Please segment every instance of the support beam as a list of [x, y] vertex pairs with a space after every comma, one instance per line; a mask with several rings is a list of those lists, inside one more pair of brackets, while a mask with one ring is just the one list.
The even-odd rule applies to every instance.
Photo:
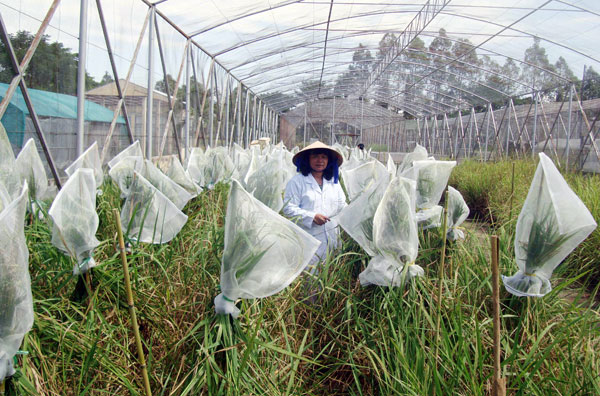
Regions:
[[51, 154], [48, 147], [42, 130], [41, 125], [29, 96], [26, 84], [22, 77], [23, 73], [19, 65], [1, 14], [0, 15], [0, 38], [4, 43], [10, 63], [13, 69], [13, 73], [18, 79], [18, 83], [20, 88], [37, 136], [56, 184], [57, 188], [60, 190], [62, 186], [60, 179]]
[[451, 0], [429, 0], [415, 16], [406, 26], [403, 32], [399, 34], [397, 38], [392, 45], [390, 49], [380, 61], [375, 65], [360, 91], [359, 96], [364, 96], [368, 90], [394, 61], [440, 12]]
[[146, 119], [146, 148], [145, 153], [147, 159], [151, 159], [152, 155], [153, 139], [153, 108], [154, 70], [154, 28], [156, 19], [155, 12], [156, 11], [154, 6], [150, 7], [148, 41], [148, 73], [147, 86]]
[[79, 40], [78, 64], [77, 77], [77, 131], [76, 146], [77, 158], [84, 152], [85, 126], [85, 92], [86, 70], [87, 48], [87, 40], [88, 4], [88, 0], [80, 0]]

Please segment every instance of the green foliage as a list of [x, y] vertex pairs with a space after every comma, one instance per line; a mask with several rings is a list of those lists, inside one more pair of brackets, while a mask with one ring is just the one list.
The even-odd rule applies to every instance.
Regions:
[[[77, 78], [78, 56], [59, 42], [49, 43], [49, 35], [43, 35], [26, 71], [24, 79], [29, 88], [44, 90], [72, 95], [76, 94]], [[34, 39], [34, 35], [26, 31], [19, 31], [14, 34], [8, 34], [18, 60], [21, 61]], [[0, 82], [7, 83], [11, 81], [14, 73], [4, 43], [0, 42]], [[98, 86], [98, 82], [86, 73], [86, 90]]]
[[[441, 238], [436, 232], [421, 232], [418, 262], [427, 275], [402, 288], [359, 287], [356, 277], [369, 258], [347, 235], [343, 235], [343, 247], [327, 260], [318, 278], [301, 277], [282, 292], [269, 298], [242, 301], [242, 313], [236, 322], [225, 316], [215, 316], [212, 300], [218, 292], [228, 186], [218, 183], [213, 190], [203, 192], [184, 208], [190, 219], [178, 236], [166, 245], [139, 244], [128, 257], [138, 316], [153, 393], [170, 395], [388, 395], [465, 394], [479, 396], [490, 394], [492, 367], [491, 287], [487, 238], [480, 231], [468, 230], [466, 241], [448, 246], [440, 312], [436, 311]], [[115, 248], [115, 225], [111, 210], [121, 205], [118, 190], [108, 179], [98, 200], [100, 223], [98, 238], [101, 242], [94, 255], [100, 266], [93, 270], [91, 299], [78, 303], [69, 297], [76, 284], [71, 275], [72, 262], [50, 244], [51, 234], [48, 222], [34, 218], [26, 227], [36, 317], [34, 327], [22, 346], [30, 355], [19, 358], [18, 373], [9, 385], [8, 394], [31, 395], [142, 394], [140, 371], [137, 366], [119, 257]], [[596, 294], [586, 298], [584, 290], [564, 281], [542, 300], [517, 299], [502, 291], [502, 373], [508, 383], [508, 394], [549, 395], [600, 395], [599, 358], [593, 349], [600, 341]], [[499, 227], [501, 273], [514, 272], [511, 227]], [[315, 304], [305, 303], [309, 280], [319, 284]], [[598, 198], [596, 179], [572, 185], [577, 189], [585, 187]], [[573, 297], [562, 298], [568, 286]], [[440, 332], [433, 330], [439, 317]]]

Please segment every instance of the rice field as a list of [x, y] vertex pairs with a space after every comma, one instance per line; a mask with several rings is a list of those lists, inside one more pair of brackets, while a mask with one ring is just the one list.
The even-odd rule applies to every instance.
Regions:
[[[183, 210], [190, 218], [175, 239], [164, 245], [135, 244], [127, 256], [152, 392], [161, 395], [491, 395], [493, 359], [490, 251], [489, 235], [500, 237], [500, 273], [511, 276], [517, 268], [514, 262], [514, 225], [535, 168], [534, 162], [519, 161], [515, 163], [515, 190], [511, 195], [512, 162], [489, 164], [466, 162], [456, 167], [449, 183], [461, 191], [475, 216], [466, 227], [466, 239], [447, 245], [444, 268], [440, 267], [443, 239], [438, 229], [421, 231], [418, 264], [425, 269], [425, 277], [415, 279], [405, 288], [360, 287], [358, 276], [370, 258], [347, 234], [343, 234], [343, 247], [328, 259], [316, 281], [320, 284], [316, 302], [307, 298], [305, 275], [277, 295], [263, 299], [240, 301], [241, 314], [237, 320], [214, 314], [213, 298], [218, 294], [228, 187], [223, 183], [191, 200]], [[99, 266], [92, 271], [90, 283], [72, 276], [73, 261], [51, 245], [51, 228], [45, 220], [30, 216], [26, 221], [35, 316], [34, 327], [24, 340], [16, 374], [6, 385], [6, 395], [144, 395], [142, 379], [131, 327], [116, 236], [116, 222], [112, 209], [122, 207], [118, 187], [107, 178], [97, 204], [100, 221], [97, 237], [101, 242], [93, 255]], [[501, 288], [501, 317], [502, 375], [507, 381], [507, 395], [600, 395], [600, 323], [598, 285], [600, 265], [596, 252], [600, 241], [598, 228], [554, 273], [551, 293], [540, 299], [514, 297]], [[598, 221], [600, 214], [600, 176], [566, 174], [567, 180]]]

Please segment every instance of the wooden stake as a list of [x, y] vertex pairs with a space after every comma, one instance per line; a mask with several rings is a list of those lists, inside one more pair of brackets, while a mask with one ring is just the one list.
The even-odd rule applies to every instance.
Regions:
[[[440, 264], [438, 280], [437, 307], [436, 336], [436, 345], [434, 358], [436, 371], [438, 366], [439, 338], [441, 315], [441, 305], [442, 291], [444, 276], [445, 257], [447, 240], [447, 219], [448, 205], [449, 199], [448, 190], [446, 190], [445, 197], [445, 204], [444, 209], [442, 215], [443, 216], [442, 223], [442, 233], [443, 243], [442, 247]], [[434, 389], [434, 395], [435, 393], [435, 387]]]
[[3, 381], [0, 381], [0, 395], [3, 396], [5, 395], [5, 380], [1, 380]]
[[493, 326], [494, 348], [493, 352], [494, 360], [493, 391], [492, 392], [493, 396], [506, 396], [506, 379], [501, 377], [501, 356], [500, 333], [500, 312], [499, 289], [499, 240], [498, 236], [494, 235], [491, 238], [492, 277], [492, 288], [493, 310]]
[[129, 310], [137, 348], [138, 357], [142, 372], [146, 396], [151, 396], [151, 392], [149, 378], [144, 354], [141, 341], [134, 303], [129, 274], [124, 241], [121, 225], [121, 221], [119, 212], [117, 209], [113, 209], [116, 220], [119, 244], [119, 248], [123, 269], [125, 285]]

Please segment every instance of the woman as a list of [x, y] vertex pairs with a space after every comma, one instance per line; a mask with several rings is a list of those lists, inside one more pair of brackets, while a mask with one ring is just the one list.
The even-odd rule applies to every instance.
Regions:
[[283, 212], [287, 216], [297, 220], [297, 224], [321, 242], [320, 246], [309, 264], [310, 273], [315, 273], [317, 263], [325, 259], [328, 251], [335, 249], [339, 244], [339, 231], [336, 222], [330, 218], [339, 213], [346, 205], [346, 197], [338, 181], [338, 168], [343, 162], [343, 156], [318, 140], [294, 155], [293, 162], [296, 166], [299, 173], [288, 182], [285, 191]]

